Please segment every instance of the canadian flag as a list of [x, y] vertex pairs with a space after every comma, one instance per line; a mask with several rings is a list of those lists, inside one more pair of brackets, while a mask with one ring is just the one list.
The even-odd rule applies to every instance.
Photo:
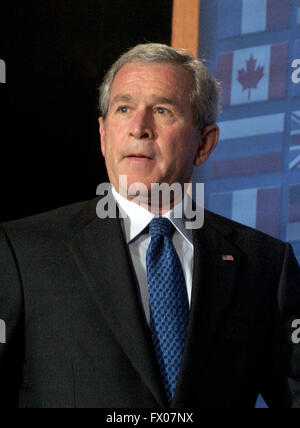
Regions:
[[286, 94], [287, 68], [288, 60], [288, 43], [258, 46], [251, 48], [243, 49], [221, 54], [217, 57], [216, 77], [222, 84], [223, 90], [222, 103], [224, 107], [233, 105], [284, 98]]

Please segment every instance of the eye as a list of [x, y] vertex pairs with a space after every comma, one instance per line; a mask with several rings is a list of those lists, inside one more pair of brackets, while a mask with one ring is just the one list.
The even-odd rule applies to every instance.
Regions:
[[118, 108], [119, 112], [122, 113], [127, 113], [128, 111], [128, 107], [124, 106], [122, 106]]
[[166, 114], [164, 113], [168, 112], [168, 110], [162, 107], [158, 107], [157, 110], [158, 113], [161, 114]]

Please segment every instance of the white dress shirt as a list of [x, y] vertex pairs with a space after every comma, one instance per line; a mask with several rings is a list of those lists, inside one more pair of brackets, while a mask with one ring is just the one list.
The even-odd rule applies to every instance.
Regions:
[[[147, 227], [152, 219], [155, 217], [153, 213], [120, 195], [112, 185], [112, 193], [117, 203], [121, 213], [124, 218], [120, 218], [125, 239], [128, 246], [139, 287], [143, 306], [147, 322], [150, 323], [150, 314], [148, 288], [146, 269], [146, 254], [151, 238]], [[174, 215], [174, 209], [162, 215], [171, 221], [175, 228], [174, 233], [172, 237], [172, 241], [180, 260], [183, 269], [187, 290], [189, 304], [191, 304], [192, 281], [193, 265], [193, 256], [194, 252], [192, 230], [184, 228], [184, 218], [176, 218]], [[183, 214], [183, 204], [181, 200], [182, 212]]]

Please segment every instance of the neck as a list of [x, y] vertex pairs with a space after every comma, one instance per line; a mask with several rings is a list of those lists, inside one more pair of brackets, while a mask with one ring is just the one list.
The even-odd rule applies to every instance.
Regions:
[[164, 192], [163, 190], [158, 192], [157, 189], [155, 192], [148, 194], [143, 194], [138, 192], [134, 195], [128, 195], [127, 191], [120, 189], [116, 190], [121, 196], [130, 201], [142, 207], [152, 213], [156, 216], [161, 216], [174, 209], [175, 206], [182, 202], [186, 193], [190, 193], [191, 183], [190, 183], [189, 187], [181, 186], [181, 191], [170, 191]]

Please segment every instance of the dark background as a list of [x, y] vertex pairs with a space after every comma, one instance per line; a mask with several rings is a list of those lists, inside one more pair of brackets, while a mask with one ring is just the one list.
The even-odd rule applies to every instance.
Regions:
[[105, 72], [114, 60], [126, 49], [138, 43], [148, 41], [170, 43], [171, 33], [172, 0], [37, 0], [12, 2], [0, 6], [0, 58], [5, 60], [7, 68], [7, 84], [0, 84], [0, 151], [1, 155], [0, 182], [0, 196], [1, 200], [0, 221], [5, 221], [30, 215], [71, 203], [95, 197], [97, 184], [107, 180], [104, 162], [101, 154], [98, 130], [97, 89]]

